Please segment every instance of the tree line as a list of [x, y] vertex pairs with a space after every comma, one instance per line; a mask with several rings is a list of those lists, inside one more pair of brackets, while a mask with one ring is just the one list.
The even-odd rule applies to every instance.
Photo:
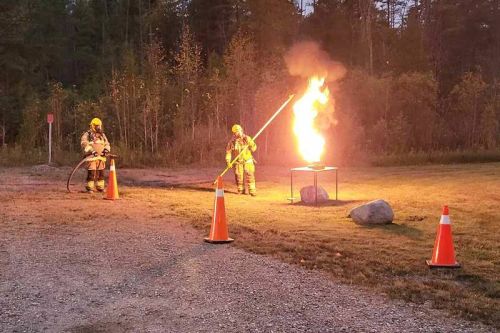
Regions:
[[[107, 135], [116, 149], [131, 162], [163, 165], [221, 160], [231, 124], [240, 122], [249, 134], [253, 134], [291, 93], [300, 93], [306, 83], [304, 78], [291, 76], [283, 58], [292, 45], [301, 41], [315, 41], [334, 59], [346, 67], [347, 75], [330, 85], [335, 104], [334, 125], [324, 131], [327, 141], [327, 157], [337, 161], [354, 160], [362, 155], [437, 151], [496, 150], [500, 143], [500, 82], [500, 7], [495, 0], [319, 0], [313, 1], [263, 0], [5, 0], [0, 3], [0, 142], [3, 152], [30, 151], [32, 156], [41, 156], [47, 144], [45, 114], [53, 112], [56, 160], [61, 162], [79, 152], [79, 138], [93, 116], [102, 117]], [[297, 156], [289, 113], [280, 117], [259, 140], [258, 160], [283, 161], [284, 156]]]

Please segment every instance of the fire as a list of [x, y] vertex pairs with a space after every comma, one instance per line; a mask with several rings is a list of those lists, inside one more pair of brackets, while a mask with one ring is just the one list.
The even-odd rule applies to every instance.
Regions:
[[324, 149], [325, 141], [323, 137], [319, 132], [315, 126], [315, 120], [320, 110], [326, 107], [329, 99], [329, 91], [327, 87], [323, 87], [325, 78], [315, 77], [311, 77], [307, 89], [303, 96], [294, 104], [293, 109], [295, 117], [294, 128], [294, 132], [298, 141], [298, 147], [301, 154], [306, 161], [310, 163], [319, 162]]

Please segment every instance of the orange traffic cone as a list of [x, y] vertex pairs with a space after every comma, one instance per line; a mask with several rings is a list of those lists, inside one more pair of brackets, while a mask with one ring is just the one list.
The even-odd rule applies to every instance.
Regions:
[[427, 260], [426, 262], [430, 268], [459, 268], [460, 264], [456, 261], [455, 256], [452, 236], [451, 227], [451, 221], [449, 217], [449, 213], [448, 206], [443, 206], [443, 210], [435, 241], [433, 253], [431, 261]]
[[228, 237], [228, 229], [226, 221], [223, 186], [222, 177], [219, 176], [217, 180], [217, 188], [215, 192], [215, 198], [214, 211], [210, 231], [209, 236], [203, 240], [210, 243], [227, 243], [235, 240]]
[[103, 199], [110, 200], [115, 200], [119, 199], [118, 187], [117, 182], [116, 172], [114, 159], [111, 159], [110, 166], [108, 183], [106, 195]]

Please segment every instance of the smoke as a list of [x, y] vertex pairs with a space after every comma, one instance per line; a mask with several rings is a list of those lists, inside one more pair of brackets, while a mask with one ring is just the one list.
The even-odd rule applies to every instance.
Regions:
[[[290, 75], [302, 78], [307, 80], [301, 80], [299, 91], [304, 88], [304, 84], [313, 76], [325, 78], [328, 88], [334, 88], [338, 85], [337, 81], [343, 78], [346, 73], [346, 68], [339, 62], [332, 60], [328, 54], [320, 47], [318, 43], [311, 41], [304, 41], [294, 44], [291, 48], [285, 55], [284, 59], [287, 65]], [[330, 94], [327, 104], [322, 105], [317, 103], [314, 106], [318, 112], [316, 120], [316, 126], [323, 132], [327, 131], [330, 127], [337, 125], [337, 121], [335, 117], [335, 96]]]
[[328, 82], [336, 81], [342, 78], [346, 73], [345, 67], [340, 63], [331, 59], [327, 53], [315, 42], [311, 41], [305, 41], [294, 44], [291, 48], [284, 56], [289, 72], [293, 76], [298, 76], [306, 78], [313, 76], [318, 76], [325, 77]]

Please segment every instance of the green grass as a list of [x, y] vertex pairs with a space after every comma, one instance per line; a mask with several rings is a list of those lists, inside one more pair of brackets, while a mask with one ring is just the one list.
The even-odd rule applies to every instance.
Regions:
[[[233, 245], [260, 254], [273, 256], [290, 263], [327, 272], [340, 281], [385, 293], [392, 297], [431, 305], [468, 318], [499, 326], [500, 268], [499, 231], [500, 221], [500, 163], [482, 164], [406, 167], [340, 169], [339, 194], [341, 202], [318, 207], [289, 204], [286, 199], [289, 195], [289, 176], [286, 169], [259, 169], [257, 173], [258, 181], [258, 196], [254, 198], [229, 193], [235, 190], [234, 185], [227, 180], [225, 200], [231, 235], [236, 240]], [[208, 233], [214, 198], [213, 189], [208, 184], [204, 187], [160, 189], [126, 187], [123, 196], [158, 203], [191, 221], [194, 226]], [[442, 205], [449, 204], [457, 259], [464, 268], [452, 271], [430, 270], [425, 263], [431, 256]], [[346, 217], [350, 209], [358, 204], [379, 198], [386, 199], [393, 207], [395, 214], [395, 224], [375, 227], [358, 226]], [[320, 176], [319, 182], [330, 194], [334, 193], [334, 176], [325, 174]], [[309, 174], [298, 179], [296, 189], [312, 181]]]
[[378, 166], [397, 166], [412, 165], [435, 164], [471, 163], [500, 162], [500, 150], [496, 149], [497, 150], [467, 150], [445, 151], [411, 152], [400, 154], [384, 154], [371, 156], [368, 158], [369, 162], [369, 165]]

